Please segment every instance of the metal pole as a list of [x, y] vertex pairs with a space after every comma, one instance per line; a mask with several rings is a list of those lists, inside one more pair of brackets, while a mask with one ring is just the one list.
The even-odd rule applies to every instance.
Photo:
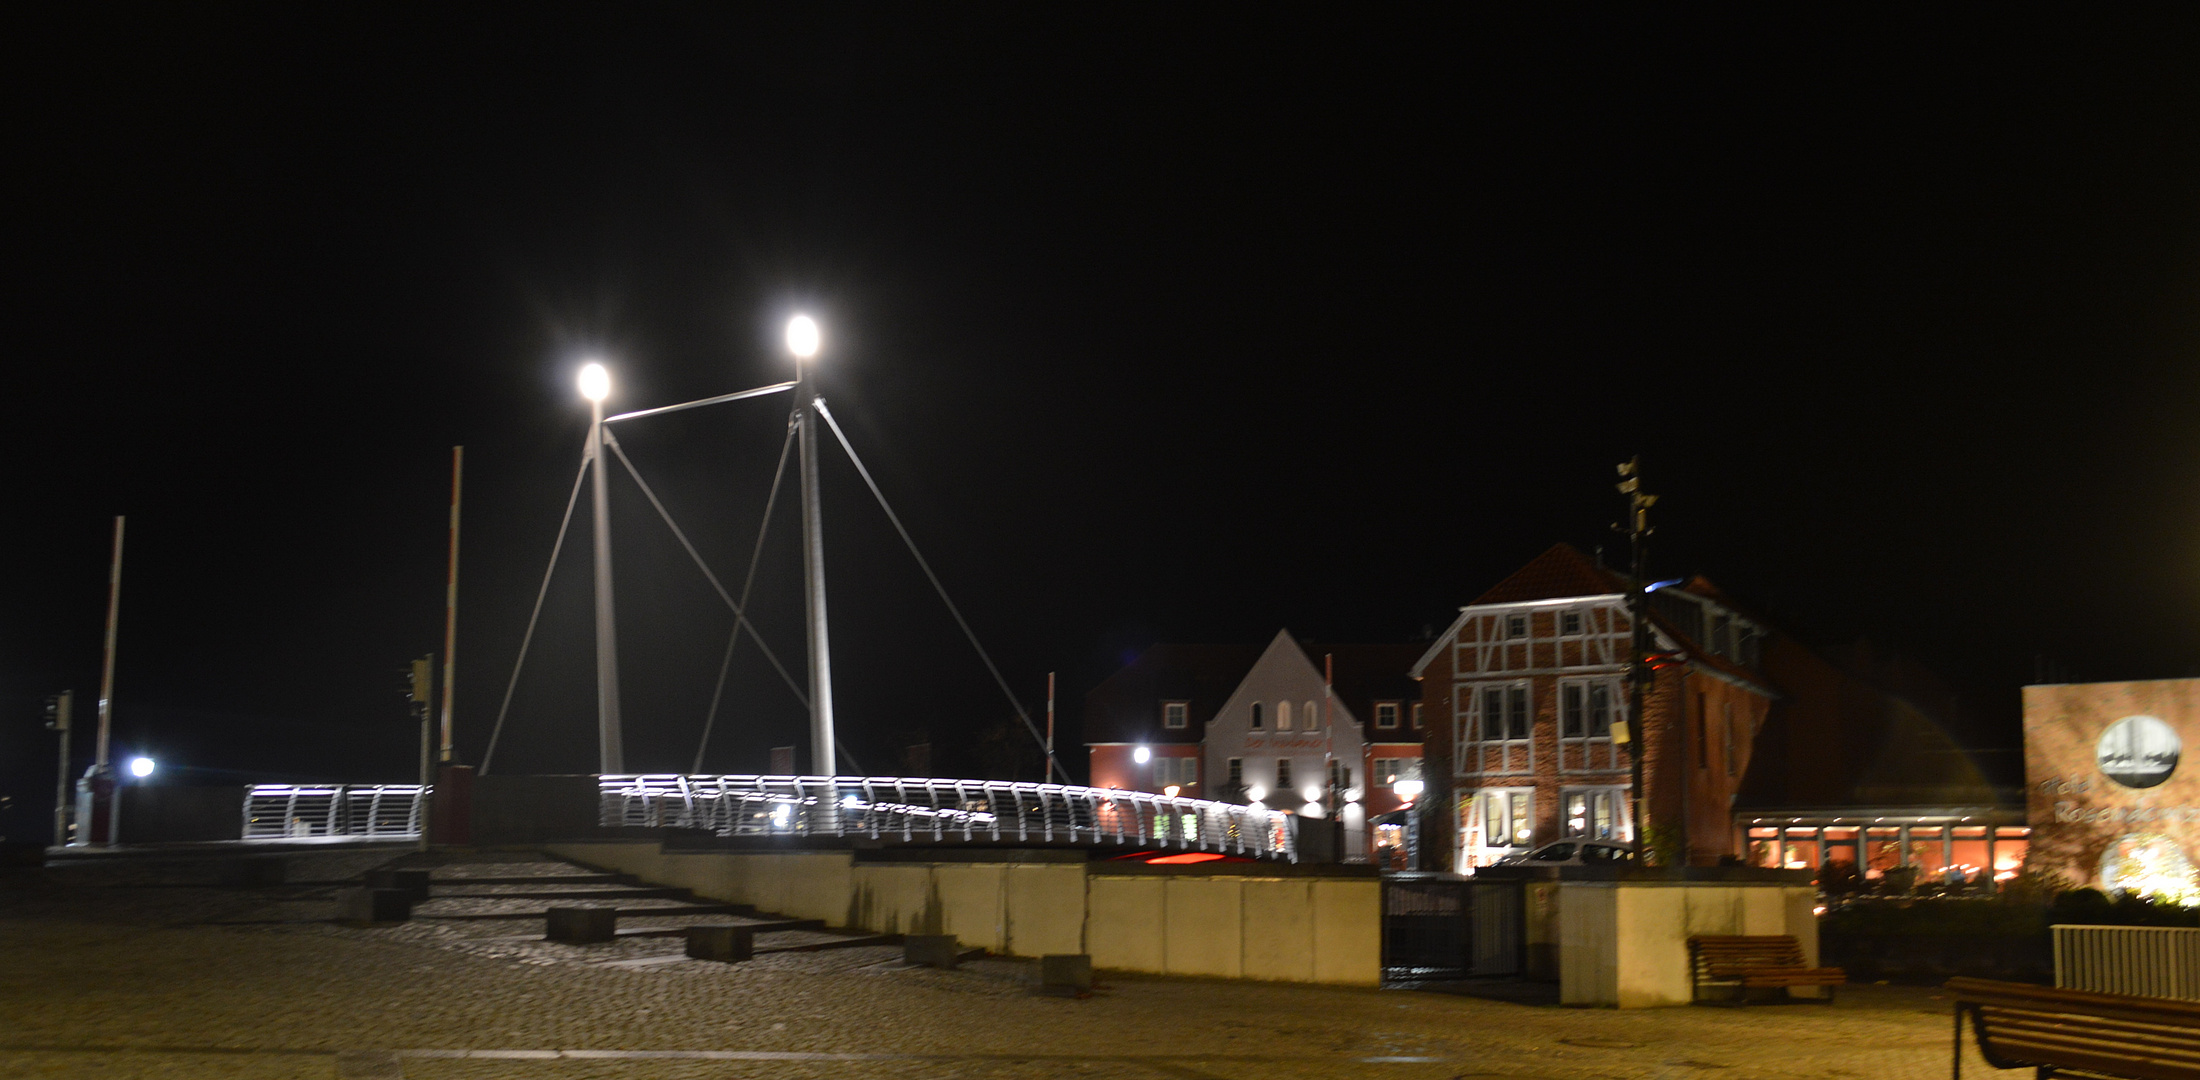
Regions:
[[455, 643], [459, 561], [461, 495], [463, 446], [453, 446], [451, 502], [449, 520], [448, 556], [443, 680], [440, 705], [440, 744], [438, 760], [447, 765], [453, 761], [453, 702], [455, 679]]
[[822, 520], [819, 492], [816, 432], [819, 423], [813, 365], [798, 360], [797, 415], [804, 557], [805, 596], [808, 632], [813, 768], [822, 776], [836, 775], [835, 732], [832, 699], [825, 579], [822, 544]]
[[1047, 683], [1047, 717], [1045, 749], [1047, 759], [1046, 770], [1042, 777], [1042, 783], [1052, 781], [1057, 766], [1055, 759], [1055, 726], [1056, 672], [1049, 672]]
[[591, 425], [589, 450], [592, 460], [593, 484], [592, 494], [597, 674], [598, 688], [600, 773], [608, 774], [625, 773], [617, 675], [617, 662], [604, 431], [601, 400], [591, 402]]
[[95, 766], [105, 768], [110, 762], [111, 716], [119, 607], [119, 596], [123, 550], [125, 518], [119, 514], [115, 519], [110, 577], [110, 595], [107, 609], [102, 677], [97, 705], [98, 721]]
[[57, 717], [60, 737], [59, 754], [59, 774], [57, 779], [53, 847], [65, 847], [68, 841], [67, 830], [69, 784], [73, 691], [64, 691], [60, 696]]
[[[429, 850], [428, 803], [431, 774], [431, 730], [435, 720], [427, 702], [423, 701], [418, 705], [420, 742], [419, 749], [419, 787], [413, 802], [413, 811], [418, 829], [417, 849], [424, 852]], [[370, 811], [369, 832], [375, 824], [374, 814]], [[433, 671], [433, 657], [428, 658], [428, 670]]]
[[98, 728], [94, 772], [110, 785], [108, 827], [105, 836], [87, 838], [89, 842], [111, 844], [119, 840], [119, 816], [121, 808], [121, 786], [111, 767], [110, 757], [113, 684], [117, 645], [120, 588], [125, 522], [124, 516], [116, 515], [110, 576], [110, 592], [105, 631], [102, 679], [98, 702]]
[[1652, 673], [1647, 660], [1651, 639], [1647, 616], [1648, 584], [1646, 538], [1650, 531], [1646, 513], [1657, 497], [1640, 492], [1639, 457], [1618, 467], [1624, 481], [1617, 487], [1628, 499], [1628, 529], [1631, 559], [1629, 601], [1631, 628], [1629, 742], [1631, 794], [1635, 845], [1640, 859], [1647, 850], [1649, 824], [1645, 786], [1645, 763], [1648, 732], [1644, 714], [1647, 689]]

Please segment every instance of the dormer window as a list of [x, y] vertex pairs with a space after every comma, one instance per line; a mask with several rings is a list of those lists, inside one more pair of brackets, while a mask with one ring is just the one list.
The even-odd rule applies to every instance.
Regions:
[[1174, 701], [1162, 703], [1163, 725], [1165, 729], [1180, 730], [1188, 727], [1188, 702]]

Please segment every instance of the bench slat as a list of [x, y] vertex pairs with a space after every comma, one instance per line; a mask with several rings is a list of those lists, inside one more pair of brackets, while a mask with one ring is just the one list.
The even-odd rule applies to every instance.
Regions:
[[1970, 1011], [1974, 1036], [1982, 1053], [1993, 1063], [2049, 1069], [2072, 1069], [2138, 1080], [2200, 1080], [2200, 1006], [2160, 999], [2051, 988], [1959, 977], [1946, 983], [1959, 1014]]

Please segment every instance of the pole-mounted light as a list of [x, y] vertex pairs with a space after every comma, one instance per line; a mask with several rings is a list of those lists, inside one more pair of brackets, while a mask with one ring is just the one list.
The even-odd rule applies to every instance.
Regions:
[[141, 779], [151, 776], [157, 768], [154, 760], [148, 757], [139, 756], [131, 759], [129, 763], [129, 771], [132, 776]]
[[599, 362], [590, 362], [580, 369], [578, 380], [578, 388], [583, 397], [593, 402], [600, 402], [607, 398], [610, 388], [609, 371]]
[[821, 342], [821, 333], [817, 323], [808, 315], [795, 315], [787, 325], [785, 338], [788, 349], [798, 359], [807, 360], [817, 356]]

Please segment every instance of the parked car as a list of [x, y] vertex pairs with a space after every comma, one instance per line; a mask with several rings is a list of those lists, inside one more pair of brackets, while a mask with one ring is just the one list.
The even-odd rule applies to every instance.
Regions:
[[1563, 840], [1548, 844], [1527, 853], [1502, 859], [1497, 865], [1615, 865], [1635, 862], [1637, 857], [1633, 848], [1623, 844], [1590, 840]]

